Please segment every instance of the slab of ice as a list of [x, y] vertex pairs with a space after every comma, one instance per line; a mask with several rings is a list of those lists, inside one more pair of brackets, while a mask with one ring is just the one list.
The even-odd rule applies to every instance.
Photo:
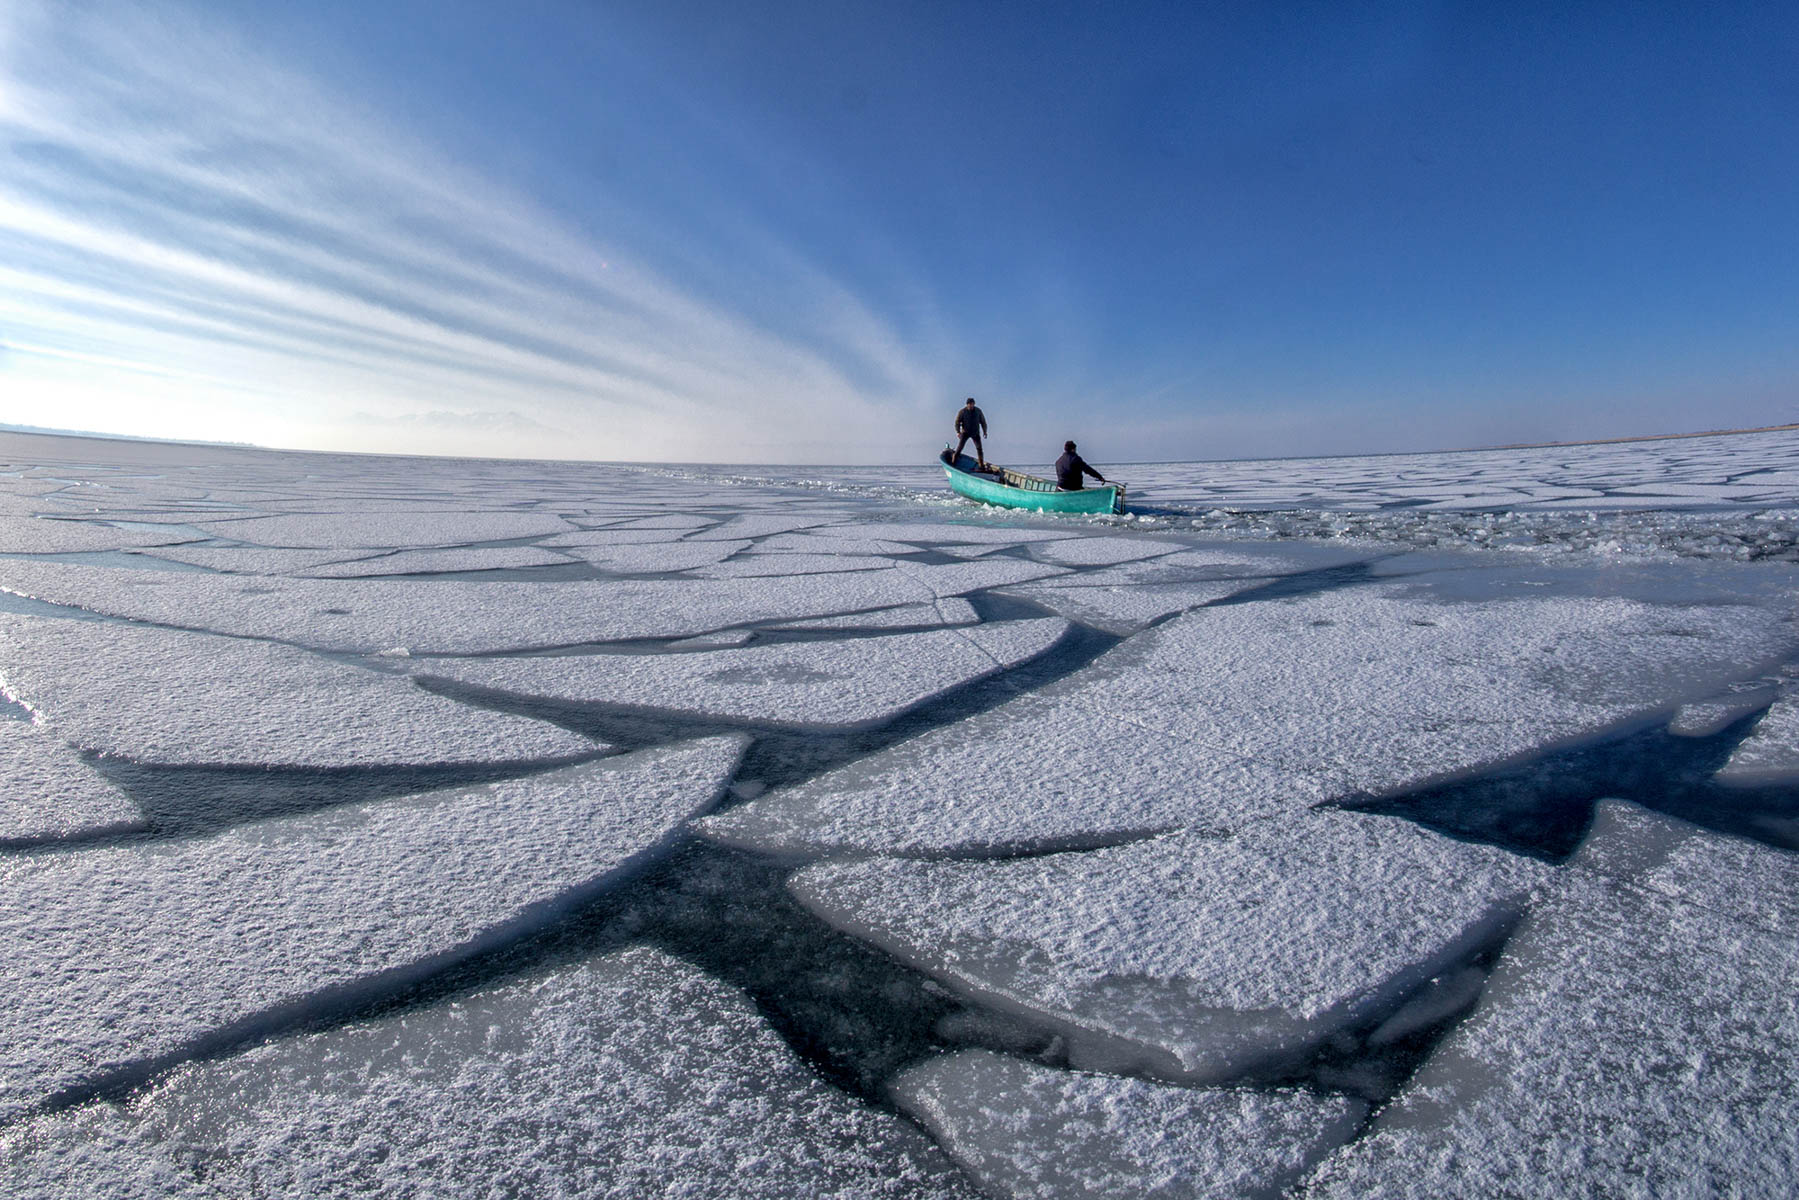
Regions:
[[570, 557], [532, 546], [492, 547], [407, 551], [321, 566], [307, 570], [306, 574], [321, 578], [351, 578], [530, 568], [551, 565], [566, 565], [572, 561]]
[[0, 613], [0, 689], [42, 717], [59, 736], [84, 749], [146, 763], [329, 768], [421, 764], [518, 762], [575, 758], [604, 749], [589, 739], [543, 721], [477, 710], [425, 692], [400, 676], [344, 665], [289, 646], [110, 622], [48, 619]]
[[716, 541], [700, 542], [681, 541], [652, 544], [625, 544], [609, 546], [569, 546], [564, 551], [603, 570], [620, 573], [654, 573], [686, 571], [719, 563], [749, 546], [748, 541]]
[[169, 1196], [374, 1194], [447, 1200], [499, 1196], [713, 1197], [972, 1198], [972, 1188], [925, 1138], [900, 1118], [862, 1106], [817, 1078], [770, 1029], [745, 997], [677, 959], [645, 947], [384, 1020], [259, 1047], [233, 1059], [187, 1067], [121, 1109], [103, 1107], [39, 1118], [0, 1136], [0, 1189], [8, 1193]]
[[159, 545], [188, 540], [181, 532], [158, 533], [139, 529], [123, 529], [95, 522], [61, 519], [45, 519], [26, 514], [0, 514], [0, 551], [10, 554], [40, 554], [90, 552]]
[[546, 547], [608, 547], [629, 545], [666, 544], [682, 540], [684, 531], [676, 530], [603, 528], [594, 530], [584, 529], [543, 539], [536, 544]]
[[1668, 725], [1668, 732], [1676, 736], [1701, 738], [1713, 736], [1738, 721], [1767, 707], [1775, 697], [1771, 689], [1751, 689], [1744, 692], [1704, 701], [1699, 701], [1681, 705]]
[[1112, 583], [1055, 579], [1003, 589], [1002, 594], [1028, 600], [1070, 620], [1122, 636], [1132, 634], [1166, 616], [1208, 604], [1242, 590], [1247, 584], [1241, 580], [1149, 585], [1138, 583]]
[[947, 520], [938, 522], [863, 521], [820, 531], [854, 537], [871, 537], [926, 545], [949, 544], [974, 544], [998, 546], [1013, 546], [1058, 540], [1078, 536], [1078, 531], [1072, 529], [1048, 530], [1019, 525], [991, 524]]
[[746, 555], [729, 561], [699, 566], [690, 572], [694, 577], [719, 580], [762, 578], [808, 575], [835, 575], [843, 573], [886, 570], [898, 564], [886, 557], [813, 554], [780, 553]]
[[905, 1072], [892, 1087], [902, 1108], [920, 1122], [994, 1195], [1022, 1200], [1087, 1200], [1092, 1197], [1197, 1198], [1277, 1195], [1323, 1155], [1347, 1140], [1367, 1112], [1363, 1101], [1290, 1089], [1260, 1090], [1176, 1087], [1139, 1080], [1058, 1070], [980, 1050], [940, 1057]]
[[784, 622], [777, 628], [798, 630], [813, 629], [869, 629], [918, 626], [950, 626], [976, 624], [980, 618], [966, 599], [952, 597], [930, 604], [914, 604], [839, 615]]
[[1717, 782], [1731, 786], [1751, 787], [1790, 783], [1799, 779], [1799, 698], [1788, 696], [1775, 702], [1714, 777]]
[[1799, 855], [1712, 831], [1618, 800], [1604, 800], [1597, 806], [1592, 826], [1572, 864], [1575, 869], [1593, 872], [1663, 894], [1683, 903], [1713, 911], [1738, 921], [1777, 933], [1799, 933]]
[[378, 512], [319, 513], [194, 522], [218, 536], [272, 547], [323, 548], [405, 548], [455, 545], [543, 536], [573, 530], [573, 526], [555, 514], [497, 511]]
[[1537, 908], [1508, 945], [1476, 1011], [1442, 1044], [1365, 1136], [1322, 1164], [1302, 1192], [1309, 1197], [1524, 1196], [1568, 1187], [1588, 1196], [1784, 1196], [1799, 1173], [1799, 1130], [1791, 1118], [1799, 1093], [1791, 1063], [1799, 1048], [1799, 956], [1790, 930], [1775, 935], [1650, 890], [1588, 882], [1568, 887]]
[[757, 543], [755, 550], [759, 553], [870, 556], [917, 553], [919, 546], [887, 539], [853, 537], [839, 530], [832, 537], [811, 533], [789, 533], [767, 538]]
[[1109, 849], [1005, 862], [923, 862], [894, 859], [834, 860], [804, 868], [789, 883], [802, 902], [835, 926], [884, 948], [982, 1003], [1042, 1025], [1063, 1037], [1074, 1066], [1199, 1084], [1290, 1068], [1327, 1038], [1387, 1014], [1407, 994], [1503, 931], [1549, 868], [1492, 848], [1455, 842], [1398, 819], [1325, 811], [1257, 825], [1229, 838], [1179, 834]]
[[[764, 621], [800, 619], [923, 601], [987, 587], [988, 578], [928, 576], [929, 582], [896, 570], [720, 581], [691, 579], [560, 582], [391, 580], [341, 581], [213, 576], [190, 572], [140, 571], [0, 558], [0, 587], [40, 600], [143, 621], [360, 653], [376, 653], [402, 646], [410, 652], [462, 654], [541, 648], [623, 639], [679, 637]], [[1016, 564], [1028, 573], [1054, 570], [1033, 564]]]
[[585, 703], [605, 703], [677, 711], [761, 725], [849, 727], [882, 722], [941, 693], [985, 677], [1043, 653], [1068, 631], [1066, 623], [1053, 618], [836, 641], [801, 642], [671, 655], [600, 655], [439, 660], [418, 665], [418, 673], [508, 692]]
[[1046, 542], [1033, 547], [1032, 554], [1040, 560], [1063, 566], [1102, 566], [1154, 558], [1184, 549], [1180, 543], [1137, 537], [1100, 535]]
[[252, 546], [223, 546], [207, 544], [187, 544], [134, 551], [145, 557], [145, 567], [157, 566], [151, 559], [164, 559], [218, 571], [245, 574], [299, 574], [326, 564], [342, 562], [349, 552], [342, 549], [317, 550], [268, 548]]
[[775, 791], [706, 825], [707, 836], [777, 853], [923, 853], [1061, 844], [1188, 825], [1229, 828], [1340, 795], [1405, 791], [1653, 720], [1687, 697], [1713, 695], [1724, 682], [1759, 673], [1790, 635], [1778, 612], [1744, 607], [1663, 607], [1582, 597], [1447, 604], [1408, 597], [1388, 586], [1287, 600], [1198, 609], [1131, 638], [1073, 676], [957, 725], [939, 729], [788, 790]]
[[107, 1072], [180, 1054], [220, 1031], [252, 1033], [256, 1019], [301, 1015], [307, 1005], [370, 997], [555, 920], [564, 907], [667, 850], [684, 820], [714, 802], [741, 754], [742, 740], [721, 737], [464, 790], [346, 807], [251, 825], [208, 839], [36, 855], [0, 862], [0, 970], [8, 1002], [1, 1006], [0, 1119]]
[[692, 540], [726, 540], [763, 538], [816, 527], [828, 523], [831, 517], [772, 514], [747, 514], [733, 517], [713, 527], [692, 535]]
[[0, 842], [64, 837], [79, 833], [118, 832], [144, 827], [144, 817], [136, 804], [88, 765], [64, 742], [28, 721], [0, 716]]

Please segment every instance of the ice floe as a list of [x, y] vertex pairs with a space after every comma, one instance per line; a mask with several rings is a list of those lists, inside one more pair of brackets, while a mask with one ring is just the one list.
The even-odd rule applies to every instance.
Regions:
[[1289, 1070], [1326, 1039], [1395, 1010], [1404, 996], [1499, 935], [1523, 908], [1526, 893], [1548, 873], [1541, 864], [1491, 848], [1456, 842], [1397, 819], [1327, 811], [1255, 826], [1225, 839], [1185, 833], [1108, 849], [1005, 862], [924, 862], [897, 859], [831, 860], [798, 871], [790, 886], [805, 905], [841, 929], [870, 941], [988, 1005], [1038, 1023], [1064, 1038], [1073, 1066], [1194, 1084]]
[[1775, 702], [1750, 733], [1735, 749], [1729, 759], [1714, 777], [1717, 782], [1731, 786], [1748, 787], [1791, 783], [1799, 779], [1799, 697], [1787, 696]]
[[746, 997], [675, 958], [648, 948], [630, 950], [542, 977], [490, 988], [399, 1017], [271, 1043], [230, 1059], [187, 1067], [121, 1108], [97, 1107], [37, 1118], [0, 1135], [0, 1191], [114, 1196], [323, 1195], [374, 1194], [447, 1200], [504, 1195], [735, 1198], [974, 1198], [962, 1174], [902, 1118], [861, 1105], [820, 1080], [769, 1028]]
[[120, 832], [143, 827], [144, 819], [139, 807], [79, 757], [67, 744], [31, 722], [0, 715], [0, 844], [103, 832]]
[[818, 629], [871, 629], [918, 626], [953, 626], [979, 623], [979, 616], [965, 598], [952, 597], [929, 604], [910, 604], [833, 616], [783, 622], [774, 628], [795, 630]]
[[566, 905], [659, 854], [687, 818], [714, 802], [742, 751], [741, 740], [722, 737], [463, 790], [343, 807], [245, 826], [215, 837], [0, 859], [0, 970], [8, 1003], [0, 1007], [0, 1034], [9, 1050], [0, 1067], [0, 1119], [12, 1118], [69, 1088], [259, 1030], [381, 992], [553, 921]]
[[[1710, 908], [1687, 886], [1699, 878], [1749, 892], [1761, 885], [1756, 863], [1724, 839], [1695, 835], [1675, 840], [1683, 885], [1615, 883], [1582, 869], [1584, 848], [1566, 885], [1539, 905], [1507, 947], [1478, 1007], [1432, 1055], [1366, 1135], [1323, 1163], [1301, 1193], [1308, 1197], [1417, 1196], [1528, 1196], [1560, 1189], [1593, 1195], [1786, 1195], [1799, 1171], [1799, 1134], [1790, 1117], [1799, 1092], [1790, 1064], [1799, 1047], [1799, 960], [1790, 925], [1774, 933]], [[1603, 861], [1641, 844], [1633, 835], [1620, 847], [1593, 846]], [[1600, 844], [1624, 832], [1614, 827], [1599, 832]]]
[[401, 676], [349, 666], [289, 646], [111, 622], [57, 620], [0, 613], [0, 689], [39, 715], [60, 737], [84, 749], [143, 763], [328, 768], [571, 759], [604, 749], [583, 736], [535, 719], [481, 711], [426, 693]]
[[1022, 1200], [1086, 1200], [1091, 1197], [1226, 1198], [1276, 1195], [1322, 1155], [1346, 1141], [1367, 1112], [1363, 1101], [1290, 1089], [1264, 1090], [1177, 1087], [1140, 1080], [1059, 1070], [984, 1051], [967, 1051], [934, 1059], [901, 1075], [892, 1086], [899, 1104], [926, 1127], [994, 1195]]
[[407, 548], [454, 545], [535, 537], [570, 531], [574, 527], [556, 515], [540, 513], [453, 510], [432, 512], [399, 511], [298, 514], [196, 523], [220, 537], [274, 547], [317, 548]]
[[603, 570], [618, 573], [657, 573], [687, 571], [720, 563], [749, 546], [749, 541], [719, 541], [699, 542], [680, 541], [644, 544], [565, 546], [565, 552]]
[[138, 529], [124, 529], [96, 522], [60, 519], [45, 519], [26, 514], [0, 513], [0, 551], [9, 554], [51, 554], [89, 552], [162, 545], [189, 539], [178, 531], [162, 533]]
[[1074, 675], [1021, 698], [734, 810], [705, 825], [707, 836], [780, 854], [921, 853], [1069, 844], [1125, 833], [1193, 825], [1225, 829], [1297, 810], [1328, 797], [1402, 792], [1651, 722], [1688, 697], [1713, 695], [1725, 682], [1756, 674], [1791, 642], [1783, 613], [1745, 606], [1658, 606], [1584, 596], [1442, 604], [1387, 585], [1293, 599], [1201, 608], [1129, 639]]
[[1067, 624], [1054, 618], [834, 641], [810, 641], [692, 653], [644, 655], [601, 654], [574, 656], [434, 660], [416, 667], [420, 674], [502, 691], [580, 703], [600, 703], [675, 711], [762, 726], [848, 727], [884, 721], [939, 694], [1045, 653], [1067, 630]]
[[532, 568], [549, 565], [565, 565], [573, 561], [569, 556], [530, 546], [505, 546], [458, 549], [406, 551], [309, 568], [304, 574], [322, 578], [348, 578]]

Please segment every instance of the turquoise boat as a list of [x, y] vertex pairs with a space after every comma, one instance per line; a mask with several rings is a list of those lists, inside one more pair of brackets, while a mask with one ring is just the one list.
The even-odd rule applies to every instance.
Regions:
[[1120, 514], [1124, 511], [1125, 483], [1109, 483], [1103, 486], [1069, 491], [1060, 489], [1054, 482], [996, 466], [987, 472], [979, 471], [975, 460], [966, 455], [955, 456], [947, 447], [939, 456], [953, 491], [967, 498], [993, 505], [1043, 512], [1090, 514]]

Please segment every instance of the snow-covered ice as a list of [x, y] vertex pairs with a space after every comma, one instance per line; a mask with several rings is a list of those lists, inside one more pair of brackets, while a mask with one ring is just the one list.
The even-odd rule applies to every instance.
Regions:
[[[1799, 1134], [1790, 1117], [1799, 1092], [1790, 1064], [1799, 1047], [1799, 957], [1790, 926], [1774, 932], [1706, 906], [1707, 897], [1676, 886], [1637, 886], [1579, 869], [1590, 851], [1605, 870], [1616, 870], [1615, 854], [1638, 851], [1640, 830], [1609, 821], [1578, 858], [1565, 886], [1537, 907], [1506, 949], [1476, 1012], [1447, 1039], [1365, 1136], [1322, 1165], [1302, 1193], [1309, 1197], [1538, 1196], [1550, 1190], [1596, 1195], [1679, 1197], [1786, 1195], [1799, 1175]], [[1683, 884], [1702, 876], [1740, 892], [1762, 886], [1756, 862], [1715, 838], [1688, 837], [1676, 849]]]
[[435, 660], [416, 669], [426, 675], [513, 693], [581, 703], [601, 703], [680, 712], [766, 726], [850, 727], [884, 721], [937, 695], [1028, 660], [1050, 649], [1069, 629], [1062, 620], [1042, 619], [836, 641], [813, 641], [676, 654], [644, 655], [602, 654], [575, 656]]
[[37, 724], [0, 715], [0, 843], [142, 828], [143, 816], [137, 805], [79, 757], [72, 748]]
[[1075, 519], [991, 509], [952, 496], [938, 466], [791, 469], [379, 458], [0, 434], [0, 679], [19, 702], [0, 715], [0, 1020], [0, 1191], [20, 1194], [1217, 1195], [1311, 1190], [1321, 1194], [1785, 1194], [1799, 1160], [1790, 1126], [1799, 891], [1794, 685], [1799, 676], [1799, 431], [1659, 442], [1253, 463], [1127, 464], [1132, 512]]
[[0, 1189], [11, 1195], [52, 1193], [142, 1197], [379, 1195], [430, 1200], [506, 1196], [753, 1198], [834, 1197], [843, 1200], [973, 1200], [975, 1192], [924, 1136], [898, 1117], [859, 1104], [819, 1080], [769, 1029], [747, 998], [664, 952], [637, 948], [550, 975], [478, 992], [395, 1018], [272, 1043], [233, 1059], [189, 1067], [121, 1109], [102, 1108], [38, 1118], [0, 1136]]
[[1522, 910], [1526, 894], [1546, 873], [1541, 864], [1497, 850], [1456, 842], [1397, 819], [1327, 811], [1253, 828], [1229, 838], [1178, 834], [1119, 847], [1010, 862], [923, 862], [899, 859], [832, 860], [799, 871], [791, 884], [802, 901], [834, 925], [867, 939], [992, 1006], [1042, 1024], [1064, 1038], [1074, 1066], [1208, 1084], [1290, 1068], [1326, 1039], [1395, 1008], [1404, 996], [1496, 936]]
[[68, 1088], [182, 1052], [210, 1036], [249, 1035], [259, 1019], [274, 1025], [378, 987], [390, 988], [554, 921], [561, 906], [654, 856], [688, 817], [714, 802], [743, 749], [738, 738], [718, 738], [458, 791], [347, 806], [245, 826], [211, 838], [68, 851], [0, 860], [0, 959], [8, 976], [0, 1030], [9, 1053], [0, 1065], [0, 1121]]
[[1799, 694], [1775, 701], [1717, 774], [1717, 781], [1734, 786], [1758, 786], [1799, 782]]
[[1341, 795], [1401, 792], [1666, 715], [1676, 703], [1757, 671], [1792, 643], [1785, 614], [1751, 606], [1657, 606], [1619, 599], [1563, 597], [1449, 604], [1390, 584], [1300, 598], [1197, 609], [1130, 639], [1063, 682], [722, 815], [704, 826], [710, 837], [782, 854], [919, 853], [1074, 841], [1189, 825], [1229, 828]]
[[1367, 1111], [1363, 1101], [1290, 1089], [1267, 1090], [1177, 1087], [1136, 1079], [1059, 1070], [984, 1051], [969, 1051], [934, 1059], [901, 1075], [893, 1087], [901, 1106], [928, 1127], [992, 1194], [1021, 1200], [1080, 1200], [1100, 1196], [1128, 1196], [1168, 1200], [1273, 1195], [1304, 1172], [1312, 1162], [1347, 1139]]
[[330, 768], [428, 764], [521, 762], [575, 758], [604, 749], [585, 737], [532, 718], [479, 712], [423, 691], [401, 676], [345, 665], [290, 646], [112, 622], [74, 621], [0, 614], [0, 691], [27, 707], [59, 735], [80, 748], [145, 763]]

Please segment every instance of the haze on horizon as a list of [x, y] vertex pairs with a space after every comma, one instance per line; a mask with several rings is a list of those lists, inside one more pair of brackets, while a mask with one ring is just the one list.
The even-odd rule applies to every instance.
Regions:
[[311, 449], [657, 461], [889, 463], [930, 460], [962, 396], [980, 397], [1004, 458], [1045, 460], [1066, 436], [1099, 462], [1411, 450], [1769, 425], [1799, 419], [1799, 10], [1775, 3], [1696, 7], [1412, 5], [881, 5], [868, 0], [744, 8], [713, 0], [535, 3], [93, 4], [0, 0], [0, 422]]

